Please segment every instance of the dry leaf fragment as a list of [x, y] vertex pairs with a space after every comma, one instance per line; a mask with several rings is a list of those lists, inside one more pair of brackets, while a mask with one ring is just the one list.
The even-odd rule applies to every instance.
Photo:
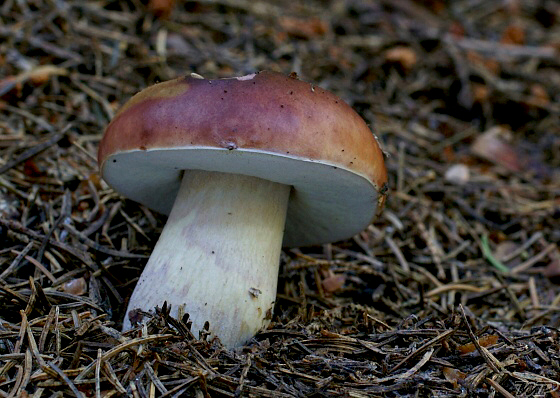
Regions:
[[476, 83], [472, 83], [471, 86], [472, 93], [473, 95], [473, 99], [475, 102], [482, 103], [486, 102], [488, 100], [490, 91], [487, 85], [486, 84]]
[[460, 386], [459, 385], [459, 382], [465, 379], [467, 375], [467, 374], [457, 369], [449, 367], [443, 367], [443, 370], [442, 370], [444, 377], [456, 387]]
[[504, 31], [501, 38], [500, 42], [503, 44], [508, 44], [521, 45], [525, 44], [525, 31], [518, 25], [509, 25]]
[[342, 288], [346, 280], [346, 278], [344, 274], [333, 274], [325, 278], [322, 282], [322, 286], [325, 292], [330, 293], [336, 292], [337, 291]]
[[415, 52], [409, 47], [402, 46], [398, 46], [385, 51], [385, 60], [391, 63], [396, 63], [401, 65], [403, 69], [407, 71], [412, 69], [416, 65], [417, 61], [417, 57]]
[[158, 18], [164, 19], [168, 17], [173, 9], [175, 5], [175, 0], [150, 0], [148, 4], [148, 10]]
[[24, 162], [24, 165], [23, 170], [25, 175], [29, 177], [40, 177], [45, 175], [46, 173], [42, 170], [41, 169], [34, 160], [35, 159], [29, 159]]
[[[488, 335], [482, 337], [478, 339], [478, 343], [483, 347], [488, 347], [494, 345], [498, 342], [499, 336], [497, 335]], [[457, 349], [460, 353], [462, 355], [470, 353], [475, 351], [476, 349], [474, 343], [468, 343], [457, 347]]]
[[87, 291], [87, 284], [84, 278], [82, 277], [78, 278], [72, 279], [62, 285], [62, 291], [63, 291], [70, 294], [77, 295], [82, 295], [86, 293]]
[[538, 106], [547, 106], [550, 102], [550, 98], [546, 89], [540, 84], [536, 83], [530, 86], [530, 92], [529, 103]]
[[279, 18], [278, 22], [281, 28], [287, 33], [292, 36], [305, 39], [309, 39], [322, 36], [328, 31], [328, 23], [317, 17], [305, 18], [285, 16]]
[[471, 147], [471, 151], [476, 155], [495, 164], [500, 165], [511, 171], [518, 172], [522, 171], [526, 163], [517, 152], [504, 138], [507, 131], [504, 128], [497, 126], [491, 128], [477, 137]]

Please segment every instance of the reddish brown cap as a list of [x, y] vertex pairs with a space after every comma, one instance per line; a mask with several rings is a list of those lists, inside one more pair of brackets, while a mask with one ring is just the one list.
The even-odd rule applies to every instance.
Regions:
[[366, 227], [384, 204], [387, 178], [383, 155], [375, 138], [362, 118], [337, 96], [314, 85], [275, 72], [261, 72], [256, 74], [230, 79], [207, 80], [195, 77], [182, 78], [154, 85], [138, 93], [126, 103], [108, 126], [99, 147], [98, 160], [103, 178], [120, 193], [162, 213], [168, 214], [173, 204], [183, 171], [194, 169], [250, 175], [292, 186], [284, 242], [288, 246], [301, 246], [345, 239]]

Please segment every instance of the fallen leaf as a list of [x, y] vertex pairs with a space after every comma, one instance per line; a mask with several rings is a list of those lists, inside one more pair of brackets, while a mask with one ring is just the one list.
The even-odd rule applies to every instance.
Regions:
[[402, 66], [405, 71], [411, 70], [415, 66], [417, 62], [417, 57], [415, 52], [410, 47], [402, 46], [397, 46], [386, 51], [384, 55], [386, 60], [391, 63], [396, 63]]
[[513, 24], [508, 26], [504, 31], [501, 38], [500, 42], [503, 44], [508, 44], [521, 45], [525, 44], [525, 31], [518, 25]]
[[175, 0], [150, 0], [148, 4], [148, 10], [154, 15], [158, 18], [166, 19], [171, 13], [175, 5]]
[[[494, 345], [498, 342], [499, 336], [497, 335], [488, 335], [482, 337], [478, 339], [478, 343], [483, 347], [488, 347]], [[475, 351], [476, 349], [475, 345], [471, 342], [457, 347], [457, 349], [462, 355], [470, 353]]]
[[474, 102], [483, 103], [487, 101], [489, 97], [489, 93], [490, 91], [487, 85], [485, 84], [477, 83], [473, 83], [471, 86], [473, 97]]
[[322, 281], [322, 285], [325, 292], [330, 293], [332, 293], [342, 288], [346, 280], [346, 279], [345, 275], [341, 274], [332, 274], [332, 275], [326, 278]]
[[458, 387], [459, 385], [459, 381], [461, 381], [465, 379], [467, 375], [467, 374], [457, 369], [449, 367], [443, 367], [442, 371], [444, 376], [449, 382], [453, 383], [454, 387]]
[[40, 169], [36, 162], [33, 159], [29, 159], [24, 162], [23, 169], [25, 175], [29, 177], [40, 177], [45, 175], [45, 172]]
[[306, 18], [286, 16], [278, 18], [278, 22], [280, 26], [285, 32], [294, 37], [309, 39], [322, 36], [328, 32], [329, 28], [328, 23], [318, 17]]
[[523, 170], [527, 162], [520, 155], [504, 138], [508, 131], [503, 128], [498, 126], [494, 126], [477, 137], [471, 146], [471, 150], [473, 154], [490, 162], [504, 167], [510, 171], [519, 172]]
[[87, 291], [87, 284], [84, 278], [80, 276], [80, 278], [71, 279], [62, 285], [62, 291], [63, 291], [70, 294], [77, 295], [79, 296], [85, 294]]

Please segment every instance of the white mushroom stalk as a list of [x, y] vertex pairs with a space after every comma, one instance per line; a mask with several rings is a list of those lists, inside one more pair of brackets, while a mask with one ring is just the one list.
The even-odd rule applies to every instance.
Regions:
[[[269, 323], [276, 295], [279, 263], [290, 190], [290, 186], [253, 177], [234, 174], [190, 170], [185, 172], [180, 188], [167, 222], [129, 302], [127, 312], [135, 309], [150, 310], [166, 301], [172, 306], [172, 315], [176, 316], [179, 306], [183, 305], [192, 322], [192, 330], [196, 337], [208, 320], [210, 335], [219, 337], [225, 347], [234, 347], [243, 344]], [[127, 315], [124, 324], [124, 330], [132, 327]]]

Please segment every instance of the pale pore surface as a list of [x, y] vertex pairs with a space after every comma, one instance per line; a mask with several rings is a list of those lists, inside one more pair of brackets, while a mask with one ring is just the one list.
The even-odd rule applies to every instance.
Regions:
[[[280, 254], [290, 187], [285, 185], [253, 177], [216, 172], [196, 171], [186, 171], [169, 218], [130, 300], [128, 311], [139, 308], [149, 312], [156, 306], [161, 307], [164, 301], [172, 305], [172, 315], [176, 316], [178, 306], [185, 303], [185, 311], [193, 322], [192, 329], [196, 337], [206, 321], [210, 322], [210, 332], [219, 337], [225, 345], [231, 347], [242, 344], [267, 324], [275, 301]], [[126, 315], [124, 329], [130, 328], [130, 323]]]
[[378, 208], [380, 196], [377, 187], [365, 176], [334, 164], [329, 164], [315, 160], [262, 151], [243, 149], [232, 150], [191, 146], [172, 149], [155, 149], [120, 152], [110, 156], [102, 165], [102, 176], [117, 192], [164, 214], [169, 214], [179, 187], [183, 170], [203, 170], [247, 175], [292, 186], [287, 216], [284, 246], [297, 247], [336, 241], [350, 237], [367, 227], [374, 217]]

